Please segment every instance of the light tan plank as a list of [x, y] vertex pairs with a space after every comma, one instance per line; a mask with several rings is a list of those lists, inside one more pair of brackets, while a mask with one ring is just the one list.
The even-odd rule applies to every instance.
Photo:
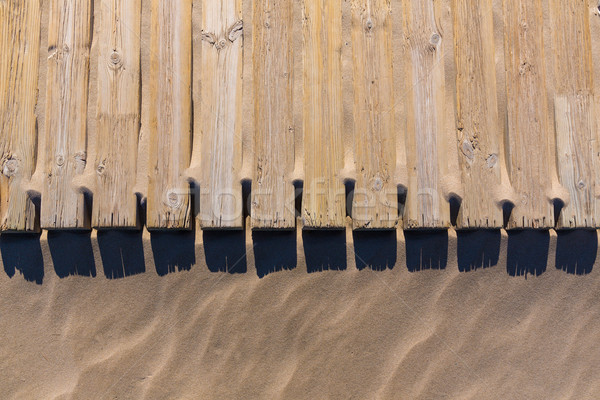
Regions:
[[37, 88], [39, 64], [40, 26], [41, 17], [39, 0], [10, 0], [0, 2], [0, 75], [0, 166], [1, 170], [0, 181], [0, 210], [1, 220], [0, 231], [35, 231], [40, 227], [36, 220], [36, 212], [34, 204], [23, 187], [24, 182], [30, 179], [35, 167], [37, 134], [35, 110], [37, 95]]
[[343, 228], [345, 224], [345, 189], [340, 175], [344, 162], [342, 135], [343, 125], [341, 49], [342, 45], [341, 26], [341, 1], [313, 0], [304, 0], [303, 17], [303, 60], [304, 64], [303, 95], [304, 169], [305, 177], [303, 190], [302, 209], [303, 224], [307, 228]]
[[72, 182], [73, 178], [83, 173], [86, 163], [86, 149], [88, 88], [92, 6], [90, 0], [51, 0], [50, 7], [48, 38], [48, 60], [45, 129], [46, 141], [44, 170], [45, 176], [41, 202], [41, 226], [47, 229], [75, 229], [90, 228], [89, 214], [86, 209], [83, 195], [74, 189]]
[[396, 134], [394, 120], [393, 71], [392, 66], [392, 21], [390, 0], [352, 0], [352, 49], [354, 96], [353, 116], [354, 114], [355, 159], [357, 175], [352, 206], [353, 229], [379, 229], [392, 228], [398, 223], [398, 212], [397, 189], [393, 176], [396, 165]]
[[150, 154], [149, 185], [147, 205], [147, 225], [149, 229], [191, 229], [190, 195], [189, 186], [183, 172], [189, 167], [191, 152], [191, 52], [192, 47], [191, 24], [192, 0], [173, 1], [152, 0], [152, 19], [150, 97]]
[[497, 95], [492, 0], [483, 0], [476, 2], [469, 0], [452, 0], [456, 73], [456, 93], [457, 137], [463, 189], [463, 197], [457, 220], [457, 227], [461, 229], [478, 228], [501, 228], [503, 224], [502, 210], [496, 203], [494, 196], [494, 189], [500, 186], [500, 145], [503, 132], [499, 121]]
[[550, 163], [555, 161], [548, 152], [549, 138], [552, 132], [549, 122], [549, 114], [546, 98], [546, 75], [543, 52], [543, 21], [541, 0], [504, 0], [506, 87], [507, 91], [508, 157], [508, 168], [512, 187], [515, 193], [515, 204], [508, 223], [508, 228], [550, 228], [554, 227], [553, 206], [548, 196], [552, 185]]
[[96, 185], [93, 202], [92, 225], [97, 228], [138, 228], [137, 202], [133, 188], [135, 184], [138, 140], [140, 125], [140, 56], [141, 0], [112, 0], [101, 3], [98, 36], [99, 56], [98, 60], [97, 153], [94, 167], [96, 171]]
[[441, 180], [446, 173], [445, 169], [447, 148], [445, 139], [446, 131], [445, 93], [446, 89], [443, 45], [444, 37], [438, 24], [440, 16], [440, 3], [432, 0], [403, 0], [403, 24], [406, 52], [404, 63], [406, 120], [405, 135], [407, 151], [408, 187], [405, 214], [405, 229], [421, 229], [446, 228], [450, 226], [450, 216], [449, 205], [444, 197]]
[[588, 0], [550, 0], [550, 12], [552, 23], [552, 30], [555, 82], [555, 94], [554, 99], [559, 179], [570, 195], [570, 200], [562, 210], [557, 224], [559, 228], [596, 228], [600, 222], [600, 208], [595, 194], [598, 176], [599, 154], [593, 150], [593, 144], [598, 142], [598, 133], [594, 114], [595, 98], [593, 78], [592, 52]]
[[294, 188], [291, 179], [294, 167], [293, 79], [294, 52], [292, 46], [293, 5], [292, 0], [256, 0], [253, 4], [253, 39], [254, 131], [254, 159], [251, 213], [252, 228], [295, 228]]
[[202, 37], [200, 77], [201, 125], [195, 136], [201, 140], [202, 149], [200, 189], [200, 221], [202, 228], [225, 228], [242, 229], [242, 198], [240, 176], [242, 161], [241, 145], [242, 109], [242, 60], [243, 40], [242, 7], [241, 0], [202, 0]]

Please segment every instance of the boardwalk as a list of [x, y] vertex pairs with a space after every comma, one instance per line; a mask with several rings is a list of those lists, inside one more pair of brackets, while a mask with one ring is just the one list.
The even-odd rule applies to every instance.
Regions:
[[[600, 228], [599, 77], [600, 45], [591, 39], [600, 32], [600, 18], [596, 0], [518, 0], [357, 0], [332, 2], [323, 0], [182, 0], [174, 2], [159, 0], [9, 0], [0, 2], [0, 228], [2, 232], [109, 229], [189, 230], [197, 223], [202, 230], [243, 230], [246, 224], [257, 230], [329, 229], [381, 230], [398, 229], [549, 229]], [[48, 30], [41, 29], [41, 18], [48, 18]]]

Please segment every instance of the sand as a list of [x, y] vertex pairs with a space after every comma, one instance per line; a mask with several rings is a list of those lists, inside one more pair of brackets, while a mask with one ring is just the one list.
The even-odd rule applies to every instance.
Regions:
[[[0, 236], [4, 274], [0, 274], [0, 347], [1, 397], [8, 399], [256, 399], [260, 398], [341, 399], [593, 399], [600, 391], [596, 368], [600, 366], [599, 269], [595, 264], [598, 238], [595, 231], [559, 235], [534, 233], [508, 235], [503, 231], [484, 235], [409, 235], [395, 234], [358, 235], [329, 232], [328, 243], [340, 243], [325, 255], [318, 246], [324, 237], [284, 235], [276, 246], [270, 238], [232, 233], [214, 236], [186, 234], [166, 234], [151, 240], [148, 234], [103, 233], [86, 235], [44, 233], [40, 239]], [[214, 272], [225, 266], [225, 255], [232, 273]], [[249, 257], [233, 261], [246, 247]], [[73, 244], [89, 251], [71, 252]], [[276, 271], [284, 263], [295, 269]], [[341, 270], [317, 271], [327, 265]], [[527, 264], [515, 267], [515, 259]], [[375, 267], [364, 268], [363, 260]], [[457, 248], [462, 246], [459, 264]]]

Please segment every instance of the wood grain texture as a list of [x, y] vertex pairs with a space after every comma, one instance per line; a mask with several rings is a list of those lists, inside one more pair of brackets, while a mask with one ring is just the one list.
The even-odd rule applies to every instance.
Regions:
[[141, 0], [110, 0], [102, 3], [100, 11], [98, 40], [99, 52], [98, 64], [97, 143], [97, 154], [94, 166], [96, 171], [96, 183], [93, 202], [92, 225], [97, 228], [138, 228], [137, 202], [133, 188], [135, 184], [138, 140], [140, 125], [140, 66]]
[[461, 229], [480, 228], [501, 228], [503, 224], [502, 210], [496, 203], [493, 192], [500, 184], [500, 145], [503, 131], [499, 121], [496, 78], [492, 0], [483, 0], [476, 2], [469, 0], [452, 0], [456, 73], [456, 96], [457, 136], [463, 195], [456, 226]]
[[35, 167], [37, 142], [37, 133], [35, 109], [36, 105], [39, 63], [40, 33], [40, 0], [23, 1], [17, 0], [0, 1], [0, 78], [0, 166], [1, 170], [0, 181], [0, 231], [34, 231], [38, 229], [35, 206], [23, 187], [24, 182], [30, 179]]
[[443, 44], [444, 38], [439, 26], [440, 10], [440, 3], [432, 0], [403, 0], [403, 24], [406, 57], [404, 65], [405, 87], [405, 103], [407, 119], [405, 127], [405, 135], [407, 150], [408, 188], [404, 224], [405, 229], [421, 229], [446, 228], [450, 226], [450, 214], [449, 205], [443, 195], [441, 179], [445, 174], [446, 157], [445, 138], [446, 133], [445, 93], [446, 89]]
[[507, 228], [533, 228], [540, 229], [554, 227], [553, 205], [548, 196], [552, 186], [549, 163], [554, 162], [548, 151], [549, 136], [553, 133], [550, 126], [546, 87], [546, 75], [543, 51], [543, 21], [541, 0], [503, 0], [505, 31], [505, 64], [506, 72], [508, 143], [507, 157], [509, 174], [516, 201], [509, 220]]
[[294, 187], [290, 178], [294, 168], [293, 76], [294, 56], [292, 45], [293, 5], [292, 0], [256, 0], [253, 4], [253, 75], [254, 125], [254, 158], [251, 215], [252, 227], [269, 229], [276, 228], [295, 228], [295, 220]]
[[393, 179], [393, 175], [396, 164], [396, 134], [394, 120], [394, 100], [392, 54], [392, 21], [390, 0], [352, 0], [352, 48], [354, 101], [353, 112], [354, 117], [355, 157], [356, 180], [352, 206], [353, 229], [380, 229], [393, 228], [398, 222], [397, 188]]
[[151, 71], [150, 86], [150, 153], [149, 186], [147, 205], [147, 225], [149, 229], [191, 229], [190, 193], [189, 185], [183, 174], [190, 162], [191, 152], [191, 20], [192, 4], [191, 0], [186, 0], [171, 2], [159, 0], [153, 0], [152, 5]]
[[240, 177], [240, 171], [242, 164], [242, 141], [241, 132], [242, 104], [243, 38], [242, 7], [241, 0], [202, 0], [202, 37], [200, 79], [201, 123], [199, 135], [202, 150], [200, 192], [200, 211], [199, 215], [201, 227], [205, 229], [218, 228], [241, 229], [243, 225], [242, 195]]
[[343, 121], [341, 47], [342, 47], [341, 24], [342, 14], [340, 1], [314, 0], [304, 0], [303, 7], [303, 93], [304, 172], [305, 176], [302, 203], [302, 215], [304, 228], [343, 228], [345, 224], [345, 188], [340, 174], [344, 163], [344, 154], [342, 138]]
[[600, 222], [600, 209], [596, 195], [597, 185], [600, 163], [598, 152], [594, 150], [599, 138], [594, 114], [595, 98], [593, 76], [592, 50], [588, 0], [550, 0], [550, 14], [552, 22], [552, 33], [555, 83], [554, 104], [557, 145], [558, 173], [561, 183], [569, 192], [570, 200], [563, 208], [557, 223], [558, 228], [596, 228]]
[[44, 173], [45, 178], [41, 202], [41, 224], [44, 229], [76, 229], [89, 228], [90, 221], [83, 194], [74, 189], [72, 182], [74, 177], [83, 173], [86, 164], [87, 138], [87, 113], [92, 4], [90, 0], [50, 0], [48, 39], [48, 60], [45, 129], [46, 140]]

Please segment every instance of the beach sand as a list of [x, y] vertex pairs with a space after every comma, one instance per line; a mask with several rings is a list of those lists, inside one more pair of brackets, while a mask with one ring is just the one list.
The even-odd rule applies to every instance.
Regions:
[[[469, 234], [436, 234], [368, 233], [356, 236], [349, 231], [279, 235], [277, 244], [266, 234], [235, 232], [215, 234], [164, 234], [151, 237], [146, 233], [42, 234], [42, 238], [1, 235], [0, 240], [4, 273], [0, 274], [0, 345], [1, 397], [8, 399], [243, 399], [274, 398], [325, 399], [593, 399], [600, 391], [596, 370], [600, 365], [600, 295], [600, 269], [595, 265], [597, 245], [596, 231], [565, 234], [530, 232], [507, 234], [503, 231]], [[322, 252], [323, 235], [327, 236], [328, 252]], [[85, 251], [72, 252], [74, 244]], [[280, 265], [296, 268], [281, 271]]]

